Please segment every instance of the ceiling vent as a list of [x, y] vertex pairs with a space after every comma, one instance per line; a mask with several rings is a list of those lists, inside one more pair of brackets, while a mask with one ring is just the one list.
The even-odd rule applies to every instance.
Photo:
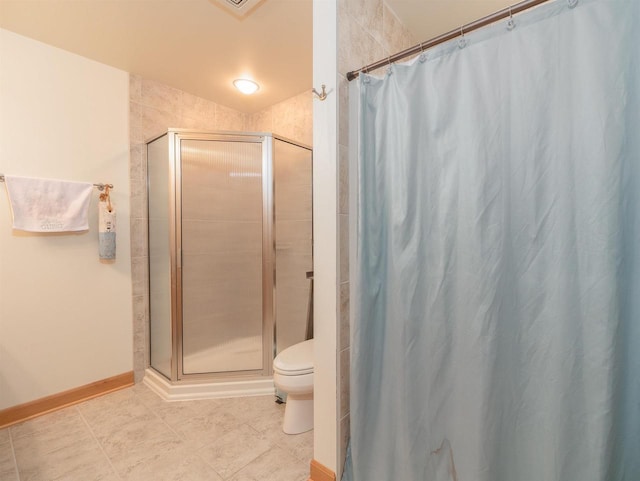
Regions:
[[259, 4], [264, 0], [208, 0], [214, 4], [223, 7], [227, 11], [231, 13], [237, 17], [245, 17], [249, 13]]

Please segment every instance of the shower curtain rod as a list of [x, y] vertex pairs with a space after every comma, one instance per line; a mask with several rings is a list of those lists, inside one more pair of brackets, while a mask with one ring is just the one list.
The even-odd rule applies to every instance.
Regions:
[[[406, 58], [470, 32], [476, 30], [513, 15], [550, 1], [551, 0], [526, 0], [484, 17], [426, 41], [404, 50], [387, 58], [365, 66], [358, 70], [348, 72], [346, 77], [349, 82], [357, 78], [361, 72], [365, 73]], [[571, 5], [575, 5], [578, 0], [567, 0]]]
[[[111, 184], [98, 183], [94, 183], [93, 186], [97, 188], [99, 191], [103, 191], [107, 186], [109, 189], [113, 189], [113, 185]], [[0, 174], [0, 182], [5, 182], [5, 178], [4, 174]]]

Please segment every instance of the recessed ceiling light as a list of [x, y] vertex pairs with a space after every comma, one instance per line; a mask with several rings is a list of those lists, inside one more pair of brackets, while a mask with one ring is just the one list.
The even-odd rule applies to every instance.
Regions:
[[233, 81], [234, 86], [242, 93], [248, 95], [255, 93], [259, 88], [257, 83], [251, 80], [247, 79], [237, 79]]

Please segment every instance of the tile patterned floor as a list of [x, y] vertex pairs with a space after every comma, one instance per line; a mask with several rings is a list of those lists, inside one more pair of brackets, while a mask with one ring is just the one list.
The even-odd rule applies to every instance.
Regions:
[[139, 385], [79, 404], [0, 431], [0, 481], [269, 481], [307, 481], [313, 450], [313, 431], [291, 437], [281, 431], [284, 407], [275, 403], [273, 396], [166, 403], [145, 386]]

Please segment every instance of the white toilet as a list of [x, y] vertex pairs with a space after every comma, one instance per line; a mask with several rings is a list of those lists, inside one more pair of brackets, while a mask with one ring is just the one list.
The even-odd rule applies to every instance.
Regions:
[[287, 394], [283, 427], [283, 431], [287, 434], [298, 434], [311, 430], [313, 426], [313, 338], [289, 347], [276, 356], [273, 363], [274, 374], [273, 379], [276, 387]]

